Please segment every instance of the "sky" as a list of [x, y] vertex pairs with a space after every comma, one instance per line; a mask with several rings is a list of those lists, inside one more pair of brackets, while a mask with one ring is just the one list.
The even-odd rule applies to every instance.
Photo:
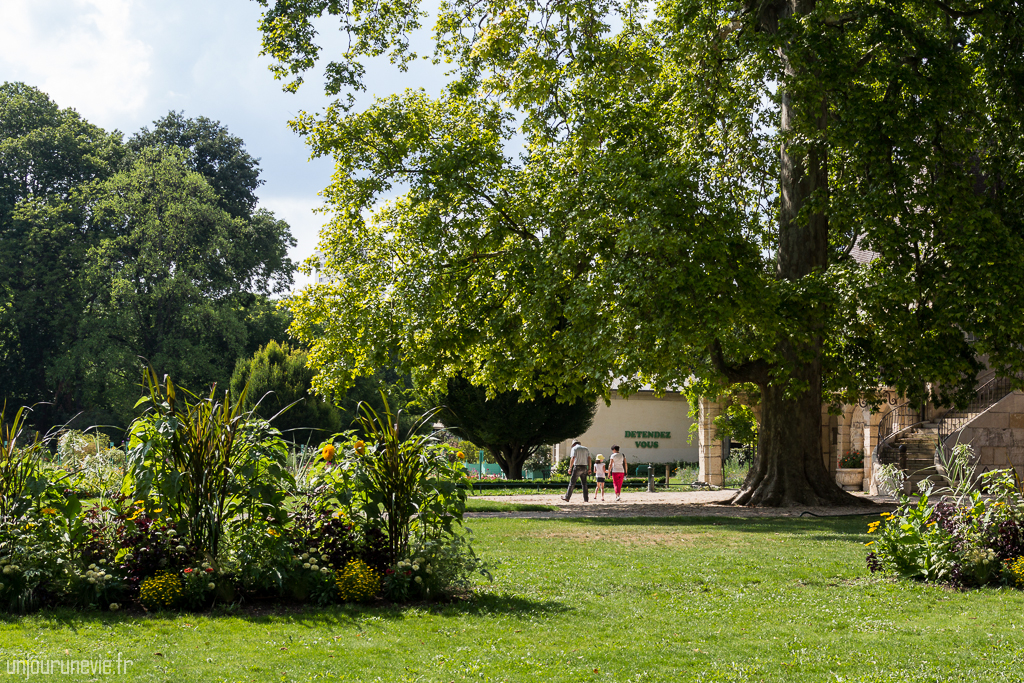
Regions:
[[[108, 130], [118, 129], [127, 136], [173, 110], [217, 120], [245, 142], [248, 152], [259, 159], [265, 183], [258, 192], [261, 205], [290, 223], [298, 244], [290, 255], [298, 262], [315, 251], [319, 228], [328, 218], [312, 211], [322, 203], [318, 194], [329, 182], [333, 163], [328, 159], [310, 160], [305, 143], [286, 126], [300, 111], [320, 111], [328, 102], [317, 76], [310, 76], [297, 94], [284, 93], [268, 69], [269, 58], [259, 56], [260, 36], [257, 26], [262, 8], [251, 0], [1, 0], [0, 5], [0, 81], [22, 81], [47, 93], [58, 105], [75, 109], [87, 120]], [[443, 69], [424, 60], [403, 74], [385, 62], [368, 65], [366, 102], [372, 95], [385, 96], [412, 87], [424, 87], [428, 93], [438, 93], [444, 81]], [[332, 24], [323, 25], [327, 56], [340, 49], [341, 37]], [[309, 280], [300, 274], [297, 287]]]

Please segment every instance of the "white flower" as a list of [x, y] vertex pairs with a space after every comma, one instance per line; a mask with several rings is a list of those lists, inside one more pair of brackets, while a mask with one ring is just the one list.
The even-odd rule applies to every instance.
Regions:
[[99, 563], [101, 565], [106, 565], [107, 563], [108, 562], [104, 559], [101, 559]]
[[208, 582], [207, 588], [210, 590], [214, 590], [216, 586], [215, 587], [215, 583], [211, 582], [209, 584]]
[[428, 574], [432, 574], [432, 570], [430, 566], [428, 565], [425, 569], [426, 573]]
[[308, 569], [310, 568], [310, 564], [307, 562], [308, 563], [304, 563], [303, 566], [304, 569]]
[[412, 566], [412, 570], [414, 571], [418, 571], [419, 569], [419, 565], [417, 564], [413, 564]]
[[0, 591], [3, 591], [5, 587], [3, 583], [1, 581], [0, 583]]
[[422, 577], [418, 576], [416, 576], [415, 579], [414, 579], [417, 584], [422, 584]]
[[109, 607], [110, 611], [115, 611], [119, 610], [119, 604], [117, 603], [111, 603]]
[[308, 560], [310, 556], [309, 553], [303, 553], [301, 557], [301, 559], [306, 560]]
[[175, 549], [180, 552], [186, 550], [186, 547], [182, 545], [178, 545]]
[[324, 567], [320, 569], [321, 573], [326, 574], [330, 573], [330, 570], [326, 567]]
[[172, 536], [176, 535], [176, 530], [174, 529], [170, 529], [166, 532], [168, 536]]
[[319, 571], [319, 566], [316, 564], [311, 564], [310, 567], [311, 570], [315, 571]]
[[92, 570], [96, 570], [97, 569], [97, 565], [95, 564], [90, 564], [88, 568], [88, 569]]
[[96, 579], [91, 577], [87, 579], [89, 584], [94, 584], [96, 583]]
[[3, 570], [3, 574], [7, 575], [11, 574], [13, 570], [11, 565], [7, 565], [9, 566], [5, 566]]

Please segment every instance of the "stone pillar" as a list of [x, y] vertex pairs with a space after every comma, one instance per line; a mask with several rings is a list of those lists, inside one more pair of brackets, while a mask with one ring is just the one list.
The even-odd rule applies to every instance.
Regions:
[[863, 410], [863, 432], [864, 466], [864, 491], [869, 490], [873, 474], [872, 467], [872, 455], [878, 443], [878, 426], [884, 415], [882, 411], [872, 413], [870, 407], [865, 407]]
[[700, 404], [698, 430], [699, 464], [699, 480], [711, 485], [720, 486], [724, 484], [724, 478], [721, 442], [714, 438], [714, 430], [713, 421], [721, 412], [721, 406], [719, 402], [701, 399]]

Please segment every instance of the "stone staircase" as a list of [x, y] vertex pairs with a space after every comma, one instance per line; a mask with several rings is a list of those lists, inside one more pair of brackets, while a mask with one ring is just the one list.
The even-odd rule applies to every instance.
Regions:
[[[932, 478], [936, 485], [943, 483], [935, 466], [935, 455], [939, 442], [939, 425], [935, 423], [924, 423], [900, 435], [886, 446], [883, 452], [879, 454], [879, 461], [884, 464], [889, 463], [899, 464], [907, 475], [907, 481], [904, 492], [909, 494], [918, 492], [918, 483], [925, 479]], [[901, 462], [900, 446], [906, 446], [905, 461]]]

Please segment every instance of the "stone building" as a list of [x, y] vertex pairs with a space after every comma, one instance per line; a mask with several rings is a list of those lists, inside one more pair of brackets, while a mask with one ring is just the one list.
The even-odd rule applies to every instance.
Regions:
[[[821, 451], [823, 463], [834, 476], [844, 453], [858, 448], [864, 455], [863, 490], [878, 489], [875, 477], [880, 464], [895, 461], [900, 443], [910, 444], [911, 458], [906, 468], [909, 474], [924, 472], [933, 464], [934, 450], [941, 444], [947, 453], [959, 442], [972, 445], [980, 472], [1013, 467], [1024, 482], [1024, 392], [1011, 391], [1009, 379], [995, 377], [989, 372], [979, 376], [976, 399], [965, 411], [925, 409], [924, 414], [890, 390], [878, 407], [864, 404], [842, 405], [834, 415], [826, 404], [822, 406]], [[594, 453], [609, 454], [611, 445], [619, 444], [631, 463], [698, 462], [700, 480], [713, 485], [723, 484], [723, 442], [716, 438], [713, 422], [725, 407], [721, 401], [702, 400], [694, 430], [688, 401], [679, 392], [668, 392], [661, 398], [648, 389], [623, 399], [613, 389], [610, 406], [599, 400], [593, 426], [578, 439]], [[555, 461], [568, 456], [571, 440], [555, 445]], [[753, 406], [755, 416], [759, 418], [759, 406]], [[876, 453], [880, 441], [884, 447]]]

